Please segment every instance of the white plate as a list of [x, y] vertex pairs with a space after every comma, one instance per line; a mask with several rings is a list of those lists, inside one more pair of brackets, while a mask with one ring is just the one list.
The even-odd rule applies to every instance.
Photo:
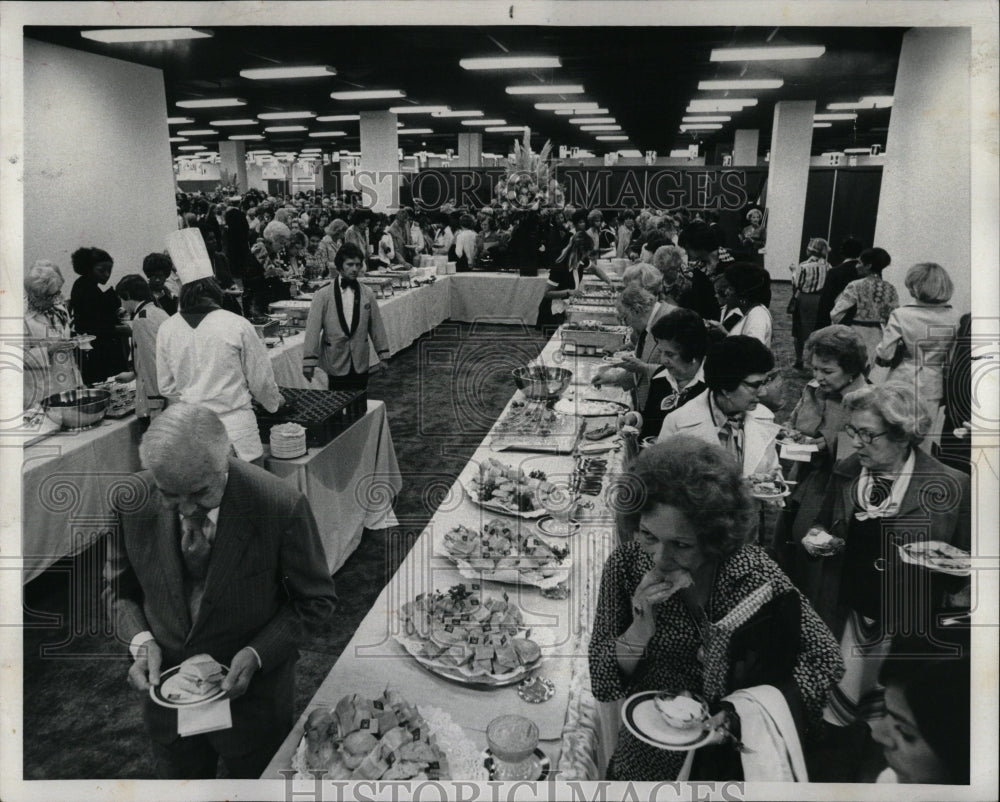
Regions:
[[970, 555], [962, 550], [943, 542], [937, 541], [919, 541], [899, 545], [899, 552], [903, 562], [925, 568], [932, 571], [952, 576], [966, 577], [971, 575], [971, 566]]
[[546, 510], [542, 508], [527, 511], [523, 511], [492, 501], [479, 501], [476, 489], [478, 482], [478, 478], [474, 478], [469, 481], [469, 487], [462, 486], [470, 500], [484, 509], [502, 514], [528, 519], [538, 518], [547, 514]]
[[543, 657], [531, 664], [522, 666], [500, 675], [483, 673], [475, 674], [466, 666], [461, 667], [444, 665], [420, 654], [419, 649], [422, 643], [421, 639], [400, 633], [393, 637], [424, 669], [438, 676], [466, 686], [484, 688], [493, 688], [506, 687], [521, 682], [542, 663]]
[[[177, 691], [183, 695], [179, 700], [168, 699], [166, 694], [173, 690], [173, 684], [180, 666], [176, 666], [161, 673], [161, 680], [159, 685], [150, 687], [150, 695], [154, 702], [164, 707], [176, 709], [200, 706], [221, 698], [225, 693], [220, 689], [215, 693], [204, 696], [197, 696], [185, 692]], [[224, 675], [228, 673], [228, 667], [221, 666]]]
[[681, 730], [668, 725], [656, 709], [654, 701], [658, 691], [644, 691], [629, 697], [621, 707], [621, 716], [625, 727], [637, 738], [645, 743], [661, 749], [672, 751], [691, 751], [709, 742], [713, 736], [712, 731], [695, 729]]
[[628, 405], [614, 401], [599, 401], [562, 399], [554, 405], [555, 412], [582, 417], [612, 417], [629, 410]]
[[578, 534], [581, 528], [581, 524], [577, 521], [573, 521], [561, 522], [557, 521], [550, 516], [545, 516], [537, 521], [536, 526], [541, 533], [549, 537], [562, 538], [566, 538]]

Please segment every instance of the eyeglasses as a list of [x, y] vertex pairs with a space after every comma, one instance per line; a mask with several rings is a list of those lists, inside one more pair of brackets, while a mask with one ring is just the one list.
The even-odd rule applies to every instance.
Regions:
[[868, 445], [878, 438], [887, 435], [889, 432], [872, 432], [868, 430], [858, 429], [847, 423], [844, 428], [845, 433], [850, 437], [860, 440], [863, 444]]
[[766, 375], [764, 379], [756, 381], [752, 381], [742, 380], [741, 383], [754, 391], [759, 391], [764, 386], [773, 382], [779, 375], [777, 371], [775, 371]]

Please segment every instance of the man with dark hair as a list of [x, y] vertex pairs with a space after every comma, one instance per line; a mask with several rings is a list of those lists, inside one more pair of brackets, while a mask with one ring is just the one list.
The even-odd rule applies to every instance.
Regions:
[[369, 376], [369, 336], [374, 344], [384, 371], [389, 359], [389, 343], [373, 290], [357, 281], [363, 262], [361, 251], [351, 243], [345, 243], [338, 251], [334, 259], [337, 275], [333, 282], [316, 293], [308, 314], [303, 352], [303, 375], [311, 383], [316, 367], [323, 369], [328, 377], [328, 390], [366, 390]]
[[742, 334], [725, 338], [709, 348], [703, 367], [704, 381], [708, 389], [666, 417], [659, 435], [660, 442], [677, 434], [691, 435], [726, 448], [741, 465], [745, 476], [768, 473], [779, 467], [774, 441], [780, 429], [769, 409], [759, 403], [771, 380], [775, 362], [771, 351], [757, 339]]
[[817, 329], [831, 325], [830, 313], [834, 306], [837, 298], [849, 283], [859, 278], [857, 270], [859, 263], [859, 258], [864, 248], [862, 241], [854, 236], [849, 236], [843, 242], [841, 248], [842, 261], [827, 272], [826, 280], [819, 299], [817, 311]]
[[[330, 617], [337, 599], [309, 502], [300, 492], [262, 469], [231, 457], [229, 434], [219, 417], [203, 406], [180, 403], [167, 409], [151, 425], [138, 448], [144, 471], [132, 478], [135, 492], [126, 508], [118, 509], [118, 525], [109, 537], [105, 597], [118, 639], [128, 646], [134, 660], [127, 681], [142, 695], [144, 725], [151, 740], [158, 779], [216, 779], [220, 757], [233, 779], [257, 779], [294, 723], [294, 666], [303, 637]], [[188, 711], [165, 708], [149, 697], [151, 688], [161, 687], [163, 673], [200, 654], [227, 668], [220, 685], [232, 724], [203, 730], [185, 725]]]
[[162, 253], [150, 253], [143, 259], [142, 270], [147, 279], [153, 300], [168, 316], [177, 312], [178, 298], [172, 293], [167, 285], [168, 280], [173, 273], [173, 265], [169, 255]]

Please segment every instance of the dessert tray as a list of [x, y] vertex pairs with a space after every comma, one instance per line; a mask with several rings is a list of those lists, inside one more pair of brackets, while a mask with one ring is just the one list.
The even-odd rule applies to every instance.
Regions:
[[540, 471], [533, 471], [527, 474], [520, 469], [492, 458], [488, 458], [479, 464], [479, 475], [469, 480], [466, 492], [473, 501], [488, 510], [524, 518], [534, 518], [544, 515], [545, 511], [540, 494], [551, 488], [544, 473]]

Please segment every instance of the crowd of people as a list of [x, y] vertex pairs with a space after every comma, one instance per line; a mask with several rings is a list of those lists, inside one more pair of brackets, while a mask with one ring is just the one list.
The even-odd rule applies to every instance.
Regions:
[[[665, 243], [625, 270], [617, 304], [621, 320], [631, 329], [633, 354], [596, 372], [594, 385], [628, 388], [641, 415], [637, 433], [643, 448], [625, 470], [618, 524], [620, 544], [605, 566], [589, 657], [595, 697], [611, 702], [644, 690], [688, 689], [704, 696], [725, 746], [702, 747], [685, 763], [684, 754], [652, 747], [623, 726], [607, 776], [633, 780], [802, 778], [867, 781], [900, 782], [967, 783], [970, 671], [967, 630], [962, 624], [970, 606], [968, 570], [940, 571], [901, 556], [906, 545], [928, 540], [966, 566], [971, 543], [969, 462], [942, 427], [966, 413], [969, 372], [961, 363], [969, 322], [949, 306], [953, 284], [942, 266], [925, 262], [909, 267], [904, 280], [913, 302], [902, 307], [881, 274], [891, 261], [886, 251], [847, 241], [842, 262], [831, 269], [827, 242], [810, 240], [806, 259], [792, 269], [795, 366], [812, 374], [782, 426], [773, 413], [781, 407], [781, 372], [772, 349], [771, 283], [768, 273], [754, 263], [692, 258], [692, 249]], [[772, 716], [776, 707], [787, 713], [794, 733], [780, 731], [788, 753], [768, 755], [773, 773], [756, 774], [758, 762], [739, 758], [740, 726], [760, 732], [762, 709]], [[930, 704], [917, 697], [926, 671], [957, 690], [956, 705]], [[698, 283], [715, 286], [716, 311], [705, 315], [692, 288]], [[761, 482], [784, 493], [751, 494]], [[830, 275], [839, 289], [825, 294]], [[761, 689], [778, 688], [779, 700]], [[800, 449], [785, 453], [779, 441]]]
[[[384, 361], [389, 355], [377, 301], [357, 278], [364, 269], [411, 265], [421, 253], [446, 254], [462, 269], [550, 268], [538, 326], [561, 325], [588, 272], [618, 289], [601, 256], [627, 260], [616, 302], [621, 320], [632, 331], [632, 355], [597, 372], [593, 383], [627, 389], [640, 413], [635, 434], [643, 446], [619, 480], [632, 488], [618, 515], [619, 544], [604, 568], [590, 650], [592, 689], [598, 699], [615, 701], [642, 690], [684, 689], [705, 697], [716, 739], [686, 761], [684, 753], [653, 748], [623, 727], [607, 776], [620, 780], [749, 779], [771, 756], [747, 762], [739, 740], [779, 707], [790, 725], [779, 729], [788, 749], [778, 762], [789, 779], [821, 780], [831, 764], [855, 766], [874, 742], [884, 749], [887, 782], [968, 782], [968, 706], [927, 700], [928, 677], [969, 699], [968, 629], [948, 625], [970, 611], [969, 579], [932, 572], [903, 560], [900, 547], [921, 540], [970, 551], [969, 463], [948, 432], [968, 420], [966, 372], [955, 368], [970, 326], [948, 303], [954, 288], [945, 268], [928, 262], [909, 267], [904, 282], [913, 302], [903, 305], [882, 275], [892, 262], [885, 250], [848, 239], [834, 268], [824, 239], [810, 239], [805, 260], [791, 270], [795, 366], [812, 375], [783, 426], [774, 420], [781, 403], [781, 367], [775, 359], [771, 276], [752, 259], [763, 239], [761, 214], [748, 214], [744, 253], [727, 250], [714, 222], [684, 210], [623, 212], [611, 226], [599, 210], [413, 212], [405, 207], [390, 218], [319, 196], [277, 200], [252, 192], [236, 199], [178, 198], [179, 249], [151, 253], [111, 290], [112, 256], [98, 247], [82, 247], [71, 255], [77, 277], [65, 306], [61, 268], [39, 260], [26, 272], [26, 334], [37, 342], [26, 362], [25, 400], [133, 370], [139, 415], [154, 420], [141, 449], [146, 481], [179, 514], [184, 562], [142, 551], [143, 511], [128, 514], [111, 552], [112, 602], [138, 658], [130, 679], [141, 690], [191, 650], [170, 619], [170, 602], [150, 571], [164, 559], [199, 594], [221, 580], [196, 559], [216, 537], [232, 538], [230, 499], [259, 499], [234, 516], [269, 543], [249, 569], [270, 602], [243, 620], [228, 595], [214, 620], [236, 615], [242, 628], [225, 655], [239, 671], [227, 685], [248, 722], [278, 693], [283, 703], [265, 714], [287, 732], [290, 626], [327, 616], [335, 598], [328, 578], [317, 573], [315, 526], [300, 497], [245, 463], [260, 461], [262, 449], [251, 404], [273, 411], [284, 403], [253, 320], [300, 279], [333, 278], [314, 298], [307, 323], [302, 369], [307, 380], [323, 368], [333, 390], [366, 387], [369, 337]], [[252, 776], [275, 740], [209, 738], [208, 744], [241, 776]], [[156, 716], [148, 721], [161, 776], [206, 776], [203, 756], [158, 739]], [[789, 491], [765, 502], [752, 492], [757, 481], [785, 483]], [[783, 460], [778, 439], [809, 447], [805, 459]], [[79, 376], [67, 337], [87, 334]], [[291, 573], [260, 572], [258, 562], [274, 558]], [[203, 247], [206, 259], [192, 263], [170, 258]], [[285, 530], [273, 523], [280, 507], [297, 524]]]

